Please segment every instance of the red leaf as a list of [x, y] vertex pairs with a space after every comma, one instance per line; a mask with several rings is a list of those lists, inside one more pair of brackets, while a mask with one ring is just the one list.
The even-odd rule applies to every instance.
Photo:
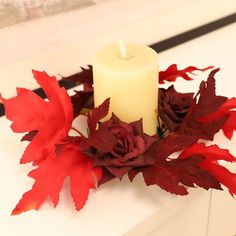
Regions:
[[85, 108], [89, 108], [93, 107], [93, 91], [89, 90], [87, 92], [87, 90], [85, 91], [74, 91], [76, 92], [75, 95], [71, 96], [71, 100], [73, 105], [74, 115], [74, 117], [78, 117], [76, 116], [80, 115], [82, 109]]
[[223, 160], [229, 162], [235, 162], [236, 160], [236, 159], [232, 154], [231, 155], [227, 149], [222, 149], [220, 148], [216, 145], [206, 146], [206, 144], [202, 143], [195, 143], [190, 147], [186, 149], [180, 154], [178, 158], [187, 158], [188, 156], [197, 155], [195, 154], [203, 155], [206, 159], [204, 160], [208, 161], [212, 161]]
[[182, 134], [181, 135], [174, 132], [170, 134], [159, 143], [154, 144], [147, 152], [146, 155], [151, 155], [155, 160], [155, 165], [141, 168], [134, 169], [128, 173], [131, 182], [138, 172], [142, 172], [144, 178], [147, 185], [158, 185], [165, 190], [169, 192], [181, 195], [185, 195], [188, 193], [186, 187], [182, 185], [193, 187], [195, 184], [206, 189], [213, 188], [218, 189], [222, 189], [217, 179], [199, 165], [203, 162], [204, 156], [193, 153], [188, 161], [183, 161], [183, 163], [181, 159], [171, 159], [168, 157], [172, 154], [187, 148], [193, 144], [198, 140], [197, 136], [186, 135]]
[[[201, 82], [199, 91], [195, 98], [195, 100], [189, 110], [183, 121], [180, 126], [177, 130], [178, 133], [189, 135], [193, 135], [207, 140], [213, 140], [214, 136], [224, 125], [228, 118], [228, 115], [221, 116], [216, 119], [205, 122], [201, 122], [200, 119], [205, 116], [207, 116], [215, 112], [224, 104], [227, 99], [226, 97], [216, 96], [215, 91], [215, 83], [214, 74], [220, 69], [216, 69], [211, 72], [206, 82], [203, 81]], [[197, 102], [198, 96], [199, 98]]]
[[67, 77], [63, 77], [63, 80], [65, 80], [79, 84], [93, 84], [93, 79], [92, 66], [90, 65], [88, 65], [88, 69], [81, 67], [81, 70], [83, 71], [80, 72]]
[[229, 193], [233, 196], [236, 195], [236, 174], [232, 173], [224, 167], [219, 165], [215, 163], [208, 162], [204, 162], [202, 165], [202, 168], [206, 169], [211, 175], [215, 177], [218, 181], [228, 188]]
[[[198, 137], [194, 136], [190, 136], [182, 134], [181, 135], [174, 132], [172, 133], [171, 133], [166, 137], [159, 142], [161, 143], [155, 143], [149, 148], [145, 154], [150, 157], [154, 158], [157, 165], [159, 165], [166, 162], [167, 158], [174, 153], [178, 152], [190, 146], [195, 143], [198, 139]], [[130, 181], [132, 181], [139, 172], [143, 172], [144, 168], [135, 168], [128, 172]], [[153, 174], [153, 178], [155, 178], [155, 167], [147, 167], [150, 171], [150, 176], [146, 178], [150, 178]]]
[[159, 82], [160, 84], [164, 84], [164, 81], [172, 82], [176, 81], [177, 78], [180, 77], [184, 78], [186, 80], [192, 80], [192, 78], [187, 74], [189, 73], [193, 75], [194, 75], [193, 71], [201, 71], [203, 72], [209, 69], [212, 69], [213, 67], [214, 66], [210, 66], [203, 69], [200, 69], [196, 67], [192, 66], [187, 67], [187, 68], [180, 70], [179, 71], [176, 64], [174, 64], [170, 66], [164, 71], [160, 71], [159, 76]]
[[215, 120], [225, 115], [229, 117], [222, 128], [223, 131], [225, 135], [228, 139], [231, 139], [233, 135], [234, 130], [236, 130], [236, 111], [235, 111], [231, 109], [236, 109], [236, 98], [232, 98], [230, 99], [229, 99], [215, 112], [211, 114], [201, 118], [199, 121], [202, 122], [207, 122], [213, 120]]
[[88, 118], [88, 126], [91, 134], [96, 130], [97, 124], [98, 122], [108, 114], [109, 108], [110, 100], [108, 97], [102, 104], [95, 108], [90, 112], [89, 111]]
[[180, 158], [188, 158], [188, 156], [195, 154], [200, 154], [205, 157], [204, 161], [199, 165], [206, 170], [213, 176], [221, 183], [227, 187], [232, 195], [236, 193], [236, 174], [232, 173], [218, 163], [218, 160], [223, 160], [229, 162], [235, 162], [236, 158], [230, 154], [228, 150], [222, 149], [220, 149], [217, 145], [209, 146], [204, 145], [206, 144], [201, 143], [197, 143], [192, 146], [184, 151], [179, 157]]
[[54, 145], [65, 137], [66, 137], [70, 129], [73, 118], [73, 111], [70, 97], [68, 96], [67, 92], [64, 88], [60, 88], [56, 78], [48, 76], [45, 72], [32, 71], [36, 80], [41, 86], [47, 95], [49, 101], [44, 100], [31, 91], [26, 89], [20, 88], [17, 89], [17, 96], [9, 99], [2, 99], [6, 112], [6, 117], [13, 122], [11, 126], [14, 132], [27, 132], [35, 130], [39, 132], [37, 134], [30, 143], [27, 147], [21, 159], [21, 163], [31, 162], [31, 161], [35, 162], [44, 158], [55, 148]]
[[35, 136], [37, 135], [38, 131], [34, 130], [32, 131], [31, 131], [26, 134], [22, 137], [21, 141], [32, 141]]
[[216, 84], [214, 76], [219, 70], [219, 68], [218, 68], [211, 71], [206, 82], [202, 81], [200, 85], [199, 91], [196, 97], [199, 95], [198, 103], [193, 107], [194, 116], [195, 118], [199, 118], [210, 114], [217, 111], [227, 100], [227, 97], [219, 96], [216, 95], [215, 90]]
[[162, 167], [160, 166], [159, 168], [151, 167], [144, 168], [142, 171], [143, 175], [146, 185], [157, 185], [161, 188], [168, 192], [183, 196], [188, 194], [188, 192], [185, 186], [181, 185], [177, 178], [170, 172], [169, 173], [168, 168]]
[[213, 188], [217, 189], [221, 189], [219, 182], [214, 178], [206, 171], [204, 169], [200, 168], [199, 164], [203, 161], [203, 157], [199, 155], [195, 155], [185, 159], [174, 159], [167, 161], [166, 160], [158, 163], [154, 166], [146, 168], [142, 171], [145, 181], [147, 185], [151, 185], [156, 184], [168, 192], [180, 195], [184, 195], [189, 194], [185, 186], [195, 187], [195, 184], [205, 189]]
[[151, 147], [155, 149], [155, 153], [152, 153], [152, 155], [156, 156], [156, 162], [159, 161], [165, 160], [172, 154], [176, 152], [181, 151], [186, 148], [197, 142], [198, 138], [197, 136], [189, 135], [179, 134], [172, 132], [174, 133], [171, 133], [158, 144], [160, 145], [158, 145]]
[[34, 209], [38, 210], [47, 197], [51, 198], [55, 208], [58, 203], [59, 199], [59, 194], [65, 179], [68, 175], [70, 178], [70, 182], [71, 194], [75, 204], [76, 209], [79, 210], [84, 206], [87, 200], [90, 188], [95, 188], [96, 181], [95, 178], [99, 181], [101, 177], [101, 168], [93, 168], [91, 158], [84, 155], [78, 149], [75, 145], [70, 145], [65, 149], [61, 152], [60, 156], [56, 156], [53, 154], [46, 160], [40, 163], [38, 168], [30, 172], [29, 176], [35, 179], [35, 182], [31, 190], [25, 193], [22, 198], [16, 206], [14, 210], [12, 211], [12, 215], [16, 215], [29, 210]]
[[236, 129], [236, 111], [230, 111], [226, 114], [229, 114], [229, 118], [228, 119], [224, 125], [222, 129], [225, 135], [228, 139], [231, 139], [233, 135], [233, 133]]

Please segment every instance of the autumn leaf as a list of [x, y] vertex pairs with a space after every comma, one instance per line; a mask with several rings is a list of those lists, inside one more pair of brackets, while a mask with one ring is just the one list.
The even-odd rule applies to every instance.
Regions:
[[92, 66], [88, 64], [87, 68], [85, 68], [81, 67], [81, 71], [80, 72], [67, 77], [62, 77], [62, 79], [67, 81], [72, 82], [77, 85], [83, 85], [83, 89], [79, 91], [75, 91], [75, 94], [71, 96], [71, 98], [74, 110], [74, 117], [77, 117], [81, 112], [83, 108], [87, 108], [91, 109], [94, 108], [93, 85], [93, 77]]
[[79, 151], [76, 145], [73, 144], [68, 146], [63, 150], [59, 156], [53, 154], [48, 158], [44, 161], [40, 163], [38, 168], [30, 172], [29, 176], [35, 179], [32, 189], [27, 192], [23, 195], [21, 199], [12, 212], [12, 215], [16, 215], [32, 209], [38, 210], [47, 197], [51, 199], [55, 207], [57, 206], [59, 199], [59, 194], [65, 179], [68, 176], [70, 179], [70, 185], [71, 193], [76, 209], [79, 210], [84, 206], [87, 200], [90, 189], [95, 188], [96, 183], [100, 180], [102, 172], [101, 173], [101, 168], [93, 168], [92, 161], [90, 157], [86, 156]]
[[[178, 134], [174, 132], [173, 132], [169, 134], [163, 139], [158, 143], [153, 144], [151, 147], [145, 154], [147, 155], [145, 156], [151, 156], [155, 159], [154, 163], [165, 163], [165, 162], [168, 158], [168, 157], [174, 153], [181, 151], [186, 148], [197, 142], [198, 138], [197, 136], [192, 135]], [[138, 168], [131, 170], [129, 173], [129, 178], [131, 182], [139, 172], [142, 172], [143, 168]], [[152, 168], [148, 167], [146, 168], [148, 169], [150, 168], [150, 175], [155, 175], [155, 170], [154, 173]]]
[[223, 160], [229, 162], [235, 162], [236, 158], [225, 149], [221, 149], [216, 145], [206, 146], [206, 144], [202, 143], [197, 143], [186, 149], [184, 152], [183, 151], [179, 157], [181, 159], [186, 158], [191, 155], [195, 154], [195, 155], [199, 154], [203, 156], [204, 156], [204, 161], [200, 164], [201, 168], [205, 169], [207, 171], [213, 176], [222, 184], [226, 186], [231, 194], [232, 195], [236, 194], [236, 174], [232, 173], [223, 166], [220, 165], [218, 161]]
[[163, 139], [160, 143], [156, 143], [147, 151], [146, 155], [151, 155], [155, 160], [155, 164], [151, 166], [143, 167], [134, 169], [129, 172], [129, 178], [131, 182], [139, 172], [142, 172], [146, 185], [157, 185], [168, 192], [180, 195], [184, 195], [188, 194], [186, 186], [192, 187], [196, 185], [203, 188], [208, 189], [210, 188], [221, 189], [220, 185], [217, 179], [212, 176], [209, 172], [201, 168], [200, 163], [203, 163], [204, 158], [200, 153], [188, 155], [189, 159], [184, 162], [179, 159], [171, 159], [170, 156], [175, 153], [183, 150], [187, 148], [196, 143], [199, 138], [198, 136], [190, 135], [180, 134], [173, 132]]
[[153, 166], [146, 168], [145, 167], [142, 172], [146, 185], [152, 185], [156, 184], [163, 189], [173, 194], [184, 195], [188, 194], [186, 186], [193, 187], [196, 185], [205, 189], [214, 188], [221, 189], [219, 182], [206, 171], [199, 166], [201, 162], [205, 159], [199, 155], [194, 155], [186, 159], [174, 159], [167, 161], [157, 163]]
[[168, 192], [173, 193], [177, 195], [186, 195], [189, 193], [188, 192], [185, 186], [181, 185], [180, 181], [174, 176], [168, 168], [161, 166], [160, 165], [157, 169], [153, 166], [152, 166], [150, 167], [143, 168], [142, 172], [145, 182], [147, 186], [152, 185], [157, 185], [164, 190]]
[[228, 98], [221, 96], [217, 96], [215, 93], [215, 83], [214, 74], [220, 69], [215, 69], [210, 73], [207, 81], [202, 81], [198, 92], [194, 99], [193, 103], [178, 129], [177, 128], [176, 133], [196, 136], [203, 139], [209, 140], [213, 140], [214, 136], [223, 126], [228, 119], [228, 115], [224, 114], [216, 119], [208, 120], [205, 122], [201, 122], [200, 119], [213, 113], [217, 111], [225, 102]]
[[236, 158], [226, 149], [222, 149], [215, 145], [206, 146], [206, 144], [204, 143], [196, 143], [186, 149], [180, 154], [178, 158], [185, 158], [192, 155], [197, 154], [205, 156], [206, 160], [206, 161], [210, 161], [215, 162], [213, 161], [223, 160], [229, 162], [235, 162], [236, 160]]
[[70, 129], [73, 118], [73, 110], [70, 97], [69, 96], [64, 88], [60, 88], [58, 83], [55, 77], [51, 77], [44, 72], [33, 71], [34, 77], [40, 86], [42, 87], [48, 98], [47, 102], [33, 92], [29, 90], [21, 88], [17, 88], [17, 96], [9, 99], [1, 98], [6, 110], [6, 117], [13, 122], [12, 123], [11, 127], [14, 132], [21, 133], [33, 131], [37, 132], [32, 141], [27, 147], [21, 159], [21, 163], [32, 162], [36, 162], [44, 158], [55, 149], [55, 144], [66, 137]]
[[229, 118], [227, 120], [222, 129], [225, 135], [228, 139], [231, 139], [233, 135], [233, 133], [236, 129], [236, 111], [230, 111], [226, 113], [229, 114]]
[[91, 65], [88, 65], [88, 68], [85, 68], [81, 67], [81, 71], [80, 72], [67, 77], [62, 77], [64, 81], [65, 80], [71, 82], [73, 82], [77, 84], [77, 85], [82, 84], [91, 84], [92, 86], [93, 82], [93, 78], [92, 67]]
[[30, 131], [22, 137], [21, 141], [32, 141], [35, 136], [37, 135], [38, 131], [36, 130], [32, 130], [34, 131]]
[[75, 94], [71, 96], [71, 100], [73, 105], [74, 114], [74, 118], [75, 118], [80, 115], [83, 108], [89, 108], [87, 109], [93, 108], [94, 104], [93, 103], [93, 91], [87, 90], [84, 90], [80, 91], [75, 91]]
[[201, 69], [198, 68], [193, 66], [190, 66], [184, 69], [180, 70], [178, 69], [176, 64], [172, 64], [172, 65], [168, 67], [165, 71], [160, 71], [159, 74], [159, 82], [160, 84], [164, 84], [165, 81], [172, 82], [177, 81], [175, 80], [179, 77], [181, 77], [186, 80], [192, 80], [193, 78], [189, 76], [191, 75], [194, 75], [193, 71], [200, 71], [204, 72], [205, 71], [213, 68], [213, 66], [211, 66]]
[[234, 130], [236, 130], [236, 110], [235, 112], [236, 106], [236, 98], [231, 98], [227, 100], [218, 110], [211, 114], [201, 118], [201, 119], [198, 120], [201, 122], [207, 122], [209, 121], [218, 119], [223, 116], [226, 115], [229, 117], [222, 128], [223, 131], [225, 135], [228, 139], [231, 139], [233, 135]]
[[88, 125], [90, 133], [91, 134], [95, 131], [97, 126], [98, 122], [108, 114], [109, 108], [110, 100], [108, 97], [102, 104], [95, 108], [90, 112], [88, 114]]
[[92, 88], [93, 83], [93, 79], [92, 66], [88, 64], [88, 68], [85, 68], [81, 67], [81, 71], [80, 72], [67, 77], [62, 77], [62, 79], [67, 81], [72, 82], [78, 85], [82, 84], [83, 85], [83, 89], [79, 91], [75, 91], [75, 94], [71, 96], [71, 98], [74, 110], [74, 118], [80, 115], [82, 109], [85, 108], [92, 108], [94, 107], [93, 94], [93, 86]]

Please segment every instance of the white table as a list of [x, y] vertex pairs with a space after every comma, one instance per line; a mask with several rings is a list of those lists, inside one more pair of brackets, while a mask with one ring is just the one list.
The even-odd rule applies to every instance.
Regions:
[[[154, 186], [146, 187], [140, 175], [132, 184], [125, 178], [121, 182], [115, 180], [90, 193], [87, 205], [79, 212], [75, 212], [69, 193], [68, 180], [65, 184], [58, 207], [54, 210], [51, 203], [46, 202], [38, 212], [32, 211], [13, 217], [9, 214], [23, 193], [31, 187], [33, 181], [25, 174], [31, 169], [30, 165], [21, 166], [18, 164], [20, 157], [23, 152], [25, 144], [19, 142], [21, 135], [10, 133], [9, 123], [3, 116], [0, 120], [0, 128], [1, 132], [0, 139], [0, 184], [1, 188], [0, 201], [0, 235], [9, 236], [20, 235], [29, 236], [54, 235], [61, 236], [96, 235], [107, 236], [134, 235], [169, 236], [173, 235], [182, 236], [205, 236], [208, 226], [208, 236], [234, 235], [236, 231], [234, 220], [236, 215], [236, 202], [223, 192], [214, 191], [210, 197], [210, 191], [192, 190], [190, 195], [185, 197], [177, 197], [167, 193]], [[213, 65], [220, 66], [222, 70], [217, 77], [217, 93], [231, 97], [235, 95], [235, 70], [236, 64], [235, 60], [236, 48], [235, 42], [236, 36], [236, 23], [229, 26], [169, 50], [160, 55], [161, 69], [173, 63], [177, 63], [181, 67], [191, 65], [204, 66]], [[222, 147], [229, 148], [232, 153], [236, 155], [236, 139], [232, 142], [226, 141], [220, 133], [216, 137], [216, 141]], [[193, 86], [197, 90], [198, 79], [192, 82], [179, 80], [176, 86], [179, 91], [192, 91]], [[22, 85], [22, 77], [18, 75], [21, 67], [23, 75], [28, 61], [10, 66], [17, 69], [10, 74], [17, 76]], [[69, 64], [62, 59], [54, 63], [69, 68]], [[3, 66], [0, 70], [0, 75], [6, 75], [7, 69]], [[55, 51], [47, 58], [56, 57]], [[73, 54], [73, 46], [70, 47], [69, 54]], [[13, 86], [7, 80], [8, 86]], [[74, 55], [75, 59], [80, 55]], [[74, 52], [79, 49], [75, 48]], [[44, 56], [44, 64], [46, 59]]]

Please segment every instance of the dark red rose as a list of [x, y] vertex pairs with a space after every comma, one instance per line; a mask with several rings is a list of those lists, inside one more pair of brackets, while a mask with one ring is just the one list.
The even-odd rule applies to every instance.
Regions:
[[[104, 122], [99, 124], [99, 127], [91, 138], [90, 137], [82, 143], [81, 147], [87, 149], [89, 154], [94, 157], [94, 166], [101, 166], [105, 168], [112, 176], [120, 178], [134, 167], [145, 166], [152, 164], [154, 161], [152, 157], [148, 157], [145, 153], [156, 140], [156, 138], [143, 133], [142, 121], [141, 119], [132, 123], [127, 123], [123, 122], [117, 117], [113, 114], [110, 120]], [[109, 148], [109, 144], [112, 143], [110, 150]], [[109, 140], [104, 140], [104, 138], [109, 138]]]
[[193, 102], [193, 99], [194, 93], [178, 93], [175, 89], [173, 85], [166, 89], [168, 90], [164, 89], [163, 88], [159, 89], [159, 102], [158, 100], [159, 115], [163, 122], [167, 125], [168, 129], [172, 132], [177, 130], [187, 113], [189, 109]]

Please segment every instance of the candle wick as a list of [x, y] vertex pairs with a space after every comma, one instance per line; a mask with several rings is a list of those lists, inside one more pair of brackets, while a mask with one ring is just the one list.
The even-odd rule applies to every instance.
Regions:
[[122, 41], [124, 40], [120, 40], [119, 43], [119, 49], [121, 58], [126, 59], [128, 57], [127, 54], [127, 50], [124, 42]]

